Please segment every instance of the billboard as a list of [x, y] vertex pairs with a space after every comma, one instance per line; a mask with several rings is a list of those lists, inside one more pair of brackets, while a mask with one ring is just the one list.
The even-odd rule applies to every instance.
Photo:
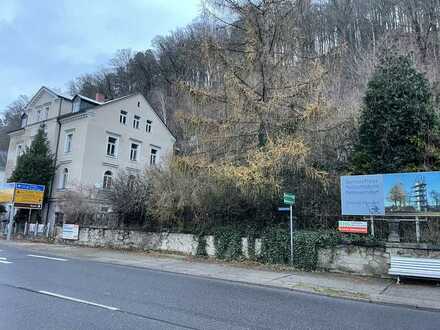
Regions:
[[13, 202], [14, 196], [15, 183], [0, 183], [0, 203], [9, 203]]
[[0, 203], [13, 203], [14, 207], [23, 208], [41, 209], [43, 202], [45, 186], [41, 185], [30, 184], [20, 183], [4, 183], [0, 185]]
[[41, 185], [28, 184], [20, 183], [16, 183], [15, 194], [14, 207], [25, 208], [42, 208], [44, 194], [45, 186]]
[[369, 175], [351, 176], [341, 176], [341, 207], [343, 215], [375, 215], [412, 214], [417, 215], [418, 213], [429, 214], [440, 214], [440, 172], [415, 172], [411, 173], [400, 173]]

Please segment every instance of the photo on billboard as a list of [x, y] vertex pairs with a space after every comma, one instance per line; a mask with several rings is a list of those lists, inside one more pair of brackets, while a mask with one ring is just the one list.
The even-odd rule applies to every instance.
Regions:
[[394, 214], [431, 213], [436, 213], [440, 214], [440, 172], [416, 172], [414, 173], [408, 173], [388, 174], [384, 175], [385, 214]]

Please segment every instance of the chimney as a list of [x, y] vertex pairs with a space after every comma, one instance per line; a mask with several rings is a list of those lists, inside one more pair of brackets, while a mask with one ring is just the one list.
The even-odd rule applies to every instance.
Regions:
[[105, 95], [101, 93], [97, 92], [95, 96], [95, 100], [98, 102], [103, 103], [105, 100]]

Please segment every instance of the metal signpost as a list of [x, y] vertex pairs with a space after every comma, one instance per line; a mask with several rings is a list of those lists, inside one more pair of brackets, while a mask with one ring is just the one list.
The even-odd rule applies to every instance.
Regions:
[[292, 266], [293, 264], [293, 206], [295, 203], [295, 195], [290, 193], [284, 193], [283, 197], [285, 205], [289, 205], [290, 217], [290, 259]]

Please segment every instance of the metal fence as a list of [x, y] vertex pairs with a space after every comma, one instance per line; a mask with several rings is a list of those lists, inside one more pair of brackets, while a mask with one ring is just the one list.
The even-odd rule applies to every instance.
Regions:
[[377, 239], [383, 241], [398, 241], [404, 243], [426, 243], [440, 245], [440, 216], [418, 216], [408, 215], [406, 216], [394, 216], [376, 217], [364, 218], [364, 220], [369, 222], [369, 233]]

